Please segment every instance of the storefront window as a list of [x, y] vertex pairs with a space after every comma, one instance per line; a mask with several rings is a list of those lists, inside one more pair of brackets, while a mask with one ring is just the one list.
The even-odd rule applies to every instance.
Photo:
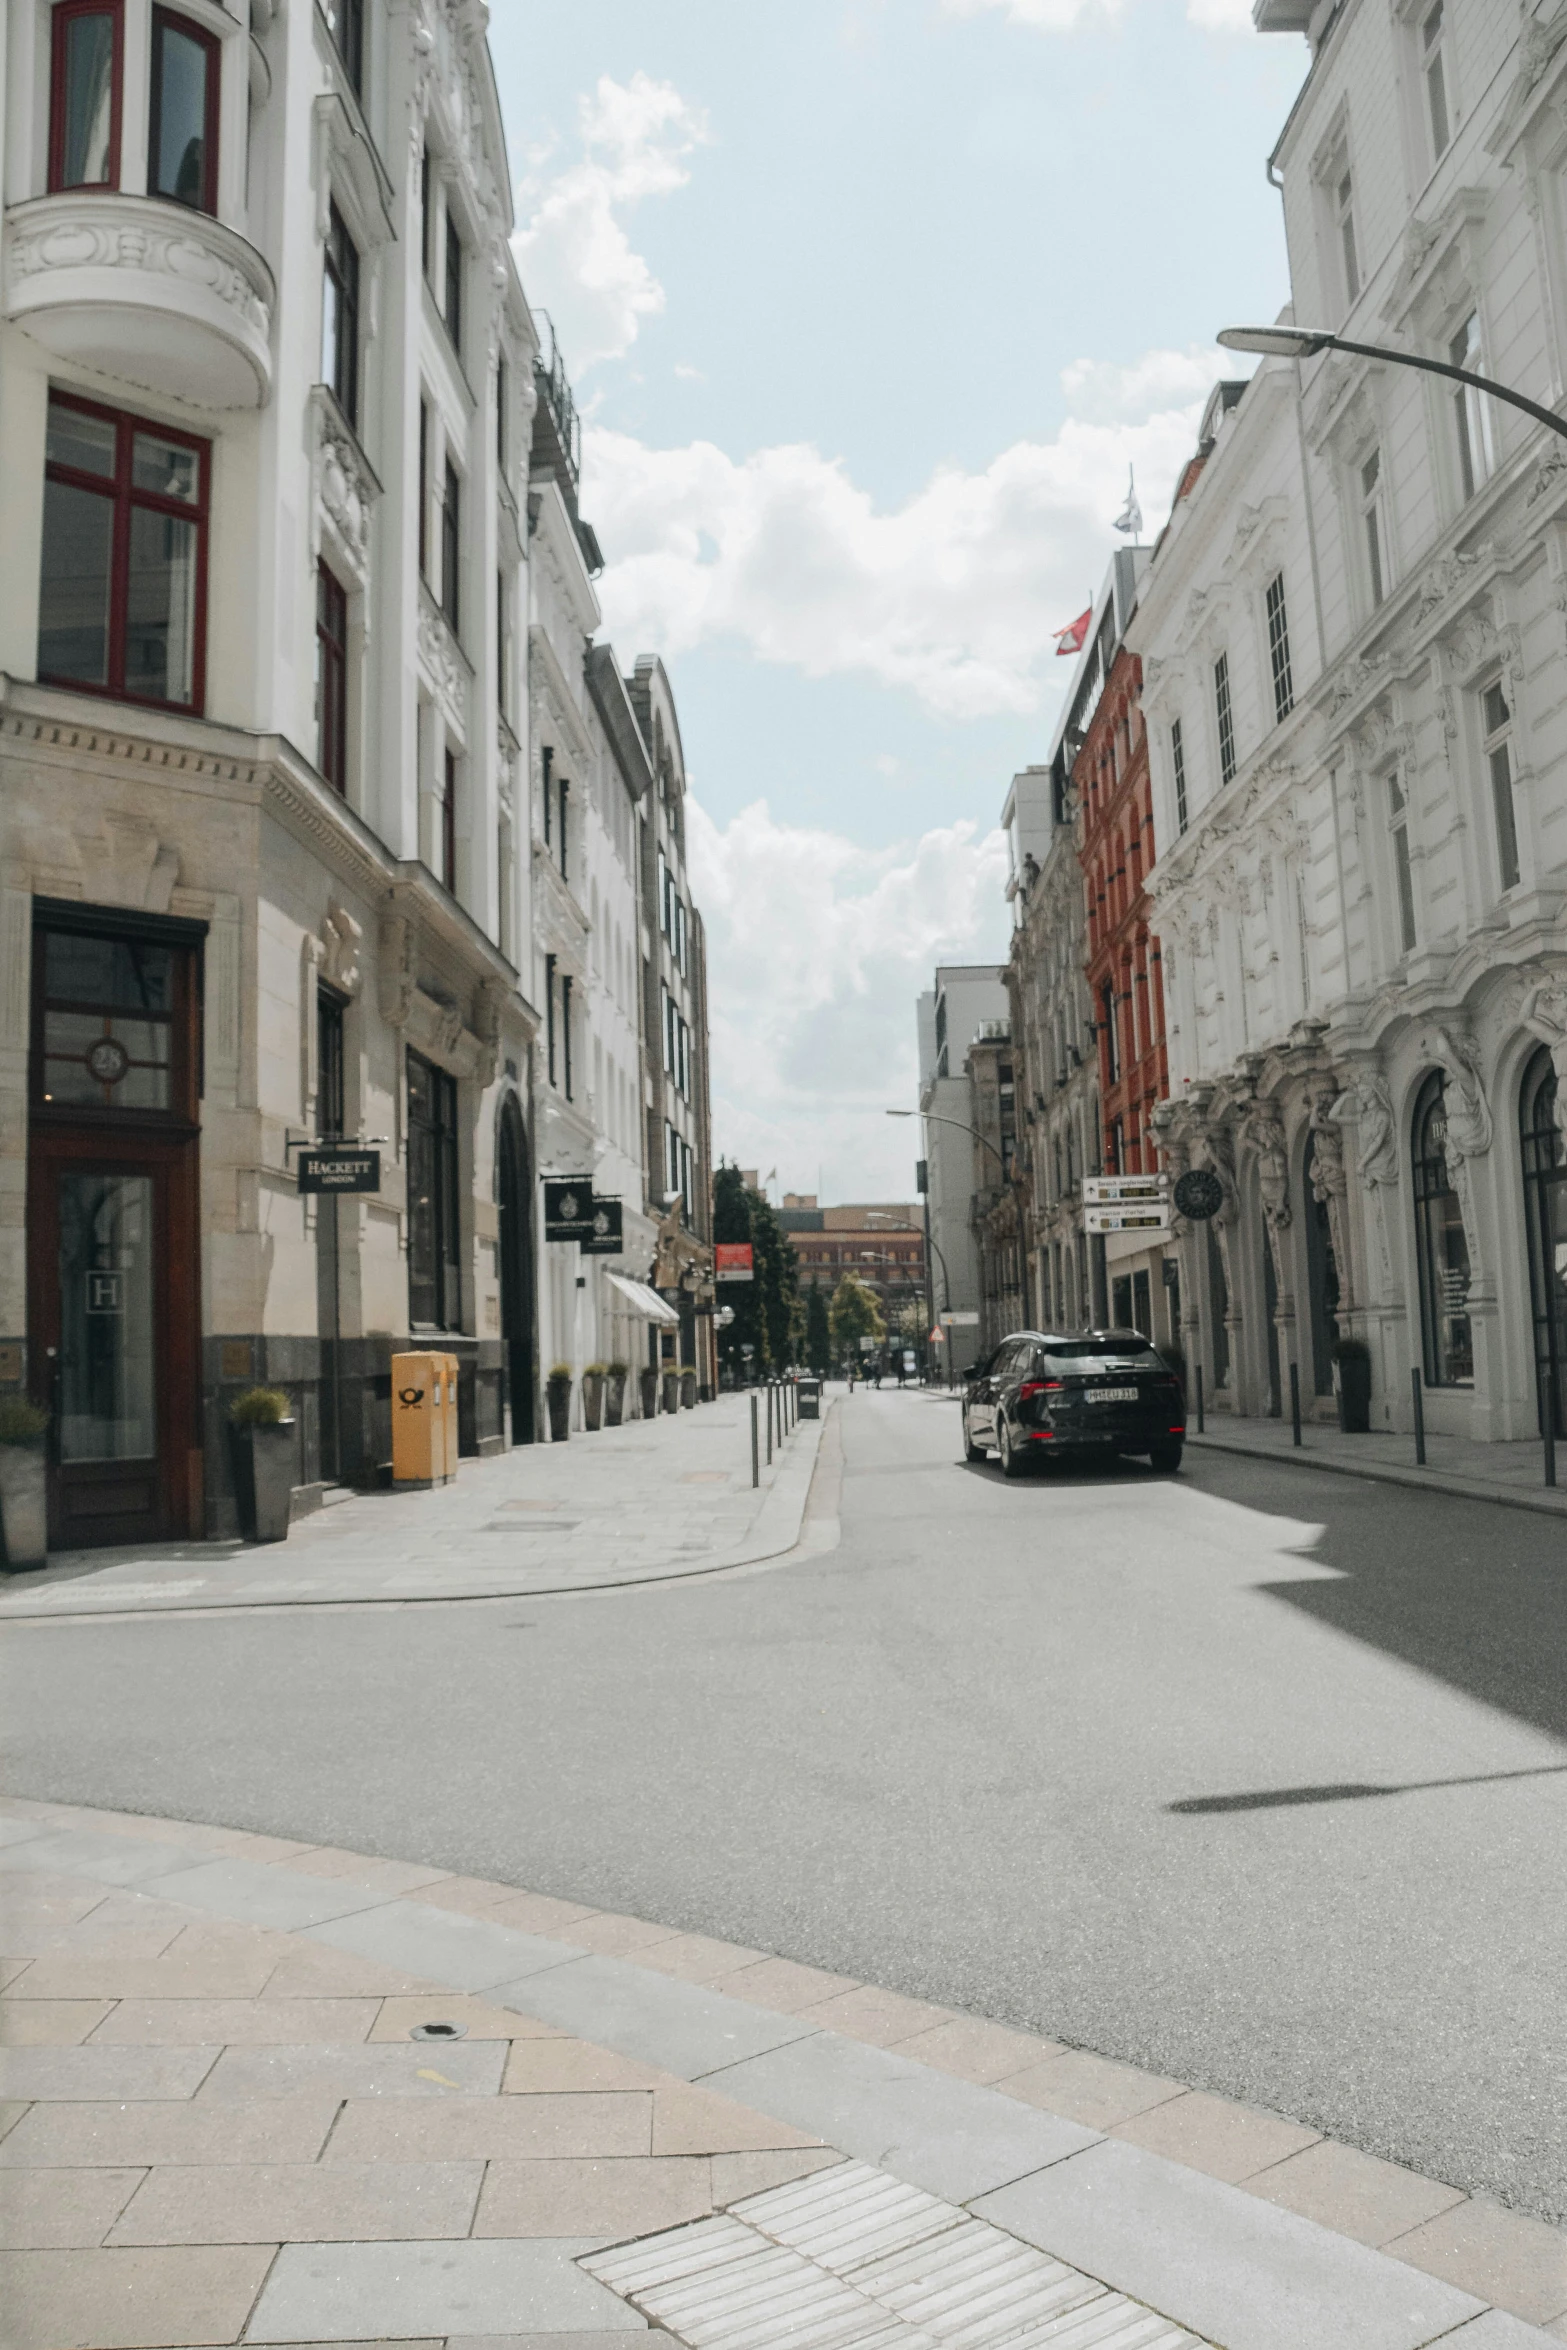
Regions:
[[457, 1087], [454, 1079], [411, 1050], [408, 1054], [408, 1259], [411, 1327], [445, 1330], [460, 1328], [461, 1305], [457, 1127]]
[[1558, 1085], [1549, 1050], [1541, 1048], [1526, 1068], [1520, 1099], [1521, 1149], [1530, 1257], [1531, 1293], [1537, 1387], [1543, 1427], [1546, 1373], [1555, 1374], [1557, 1433], [1562, 1434], [1567, 1384], [1567, 1166], [1564, 1162], [1564, 1139], [1557, 1123]]
[[1417, 1101], [1413, 1125], [1412, 1168], [1426, 1382], [1432, 1387], [1469, 1387], [1474, 1379], [1472, 1332], [1467, 1306], [1471, 1275], [1468, 1245], [1459, 1200], [1447, 1159], [1447, 1121], [1443, 1078], [1438, 1071], [1426, 1080]]

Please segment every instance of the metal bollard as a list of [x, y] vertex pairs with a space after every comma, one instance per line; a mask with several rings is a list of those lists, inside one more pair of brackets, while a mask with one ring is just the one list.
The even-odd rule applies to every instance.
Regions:
[[1547, 1366], [1544, 1379], [1544, 1482], [1547, 1488], [1555, 1488], [1557, 1483], [1556, 1466], [1557, 1384], [1554, 1367]]
[[1200, 1437], [1205, 1431], [1204, 1408], [1204, 1376], [1203, 1367], [1200, 1362], [1195, 1368], [1195, 1391], [1197, 1432]]
[[753, 1388], [750, 1397], [751, 1478], [753, 1488], [759, 1486], [759, 1437], [757, 1397]]
[[1419, 1368], [1412, 1368], [1411, 1375], [1416, 1465], [1426, 1465], [1426, 1447], [1423, 1408], [1422, 1375]]
[[767, 1385], [766, 1444], [766, 1464], [771, 1465], [773, 1458], [774, 1430], [773, 1386], [770, 1380]]
[[1293, 1446], [1299, 1448], [1302, 1444], [1299, 1374], [1299, 1364], [1292, 1360], [1289, 1366]]

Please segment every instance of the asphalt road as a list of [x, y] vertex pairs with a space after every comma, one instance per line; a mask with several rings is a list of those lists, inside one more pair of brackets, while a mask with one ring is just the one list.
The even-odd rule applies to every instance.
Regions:
[[1193, 1455], [1175, 1482], [1138, 1468], [1010, 1483], [959, 1462], [954, 1407], [884, 1390], [845, 1404], [842, 1544], [821, 1557], [739, 1577], [581, 1599], [8, 1627], [3, 1702], [5, 1784], [18, 1793], [241, 1825], [493, 1876], [756, 1946], [1047, 2033], [1288, 2114], [1397, 2161], [1560, 2222], [1567, 2214], [1567, 1551], [1557, 1524], [1518, 1511], [1216, 1455]]

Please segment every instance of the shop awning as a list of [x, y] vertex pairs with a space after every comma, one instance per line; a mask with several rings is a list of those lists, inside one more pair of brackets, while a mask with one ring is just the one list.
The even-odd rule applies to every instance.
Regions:
[[633, 1313], [651, 1323], [678, 1327], [680, 1316], [649, 1285], [606, 1270], [605, 1277], [614, 1290], [620, 1293]]

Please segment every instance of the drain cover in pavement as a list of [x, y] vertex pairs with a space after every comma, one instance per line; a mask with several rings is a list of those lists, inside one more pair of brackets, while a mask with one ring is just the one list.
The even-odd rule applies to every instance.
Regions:
[[725, 2214], [581, 2258], [581, 2267], [679, 2339], [707, 2350], [757, 2350], [758, 2344], [809, 2342], [812, 2350], [1033, 2350], [1208, 2350], [1197, 2335], [983, 2221], [864, 2163], [848, 2163], [742, 2201]]

